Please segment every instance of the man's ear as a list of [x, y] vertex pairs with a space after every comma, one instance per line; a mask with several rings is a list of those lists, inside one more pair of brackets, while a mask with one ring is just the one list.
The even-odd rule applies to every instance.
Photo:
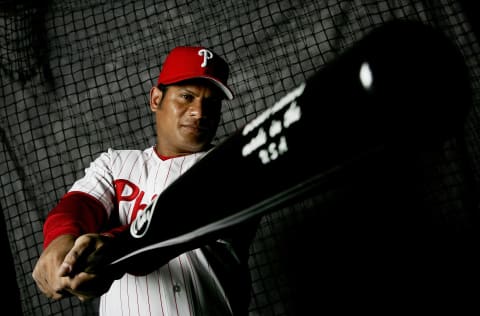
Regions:
[[153, 86], [150, 91], [150, 108], [152, 112], [156, 112], [158, 110], [162, 97], [163, 92], [158, 87], [154, 86]]

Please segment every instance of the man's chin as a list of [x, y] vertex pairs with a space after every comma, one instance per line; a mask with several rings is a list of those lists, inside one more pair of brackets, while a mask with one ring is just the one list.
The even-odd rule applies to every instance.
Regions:
[[203, 150], [205, 147], [210, 146], [213, 137], [211, 137], [205, 134], [193, 133], [186, 133], [188, 134], [184, 134], [184, 144], [186, 148], [190, 148], [190, 151], [195, 152]]
[[211, 146], [210, 142], [204, 141], [194, 140], [196, 141], [190, 141], [185, 143], [185, 147], [186, 151], [193, 153], [203, 151], [211, 148], [212, 144]]

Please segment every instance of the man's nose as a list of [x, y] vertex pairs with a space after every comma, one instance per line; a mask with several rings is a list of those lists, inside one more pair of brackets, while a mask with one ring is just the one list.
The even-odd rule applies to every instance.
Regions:
[[203, 103], [201, 99], [195, 99], [190, 105], [189, 112], [190, 116], [194, 116], [198, 118], [202, 118], [203, 114], [204, 116], [203, 109]]

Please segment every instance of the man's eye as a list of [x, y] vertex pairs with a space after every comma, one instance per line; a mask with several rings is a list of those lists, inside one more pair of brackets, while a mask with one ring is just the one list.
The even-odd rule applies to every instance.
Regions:
[[195, 97], [193, 95], [189, 94], [185, 94], [184, 93], [183, 98], [189, 102], [192, 102]]
[[181, 97], [182, 98], [188, 101], [192, 101], [193, 100], [193, 96], [189, 94], [182, 94]]

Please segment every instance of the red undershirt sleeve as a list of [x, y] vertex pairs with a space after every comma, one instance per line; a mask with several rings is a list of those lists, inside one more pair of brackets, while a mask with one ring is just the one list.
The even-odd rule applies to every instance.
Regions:
[[43, 245], [44, 249], [49, 245], [51, 241], [61, 235], [69, 234], [77, 237], [86, 233], [97, 233], [106, 225], [108, 218], [107, 212], [101, 202], [87, 193], [74, 191], [75, 192], [69, 192], [63, 196], [57, 205], [51, 210], [46, 219], [43, 227], [44, 241]]

